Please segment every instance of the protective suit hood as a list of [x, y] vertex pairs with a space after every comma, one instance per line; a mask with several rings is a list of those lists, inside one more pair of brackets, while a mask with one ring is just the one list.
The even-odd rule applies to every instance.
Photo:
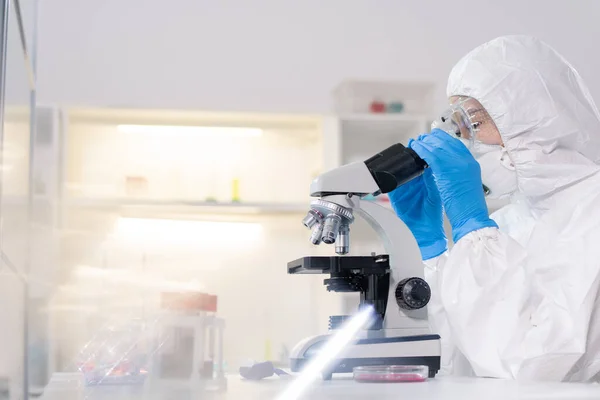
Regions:
[[519, 193], [526, 199], [533, 212], [543, 212], [550, 208], [564, 190], [599, 171], [600, 153], [600, 115], [588, 90], [576, 70], [560, 55], [544, 42], [530, 36], [505, 36], [493, 40], [476, 48], [460, 60], [450, 73], [447, 90], [448, 96], [468, 96], [476, 99], [482, 104], [495, 122], [508, 152], [516, 167]]

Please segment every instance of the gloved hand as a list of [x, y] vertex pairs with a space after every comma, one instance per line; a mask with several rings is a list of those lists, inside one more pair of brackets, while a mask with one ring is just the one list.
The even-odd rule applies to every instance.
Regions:
[[389, 193], [390, 202], [397, 215], [408, 227], [417, 241], [424, 261], [438, 256], [447, 250], [447, 241], [443, 227], [442, 202], [430, 168], [428, 168], [422, 175], [408, 182]]
[[463, 143], [442, 130], [434, 129], [430, 134], [421, 136], [410, 144], [411, 148], [422, 158], [426, 161], [433, 173], [441, 198], [444, 209], [452, 227], [452, 235], [455, 243], [468, 233], [487, 227], [497, 227], [497, 225], [489, 216], [482, 187], [480, 166]]

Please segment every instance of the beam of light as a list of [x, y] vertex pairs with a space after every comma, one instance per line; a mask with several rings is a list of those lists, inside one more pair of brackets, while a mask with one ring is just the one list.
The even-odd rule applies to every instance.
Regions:
[[328, 367], [331, 362], [347, 347], [349, 343], [355, 339], [356, 334], [374, 320], [374, 309], [369, 306], [364, 308], [343, 325], [325, 344], [303, 370], [300, 374], [286, 389], [276, 400], [297, 400], [315, 380], [320, 378], [321, 372]]

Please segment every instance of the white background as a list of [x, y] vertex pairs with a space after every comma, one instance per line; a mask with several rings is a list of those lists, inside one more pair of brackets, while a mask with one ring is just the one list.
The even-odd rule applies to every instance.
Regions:
[[39, 101], [44, 103], [222, 110], [323, 112], [331, 109], [330, 92], [344, 78], [366, 78], [435, 81], [438, 85], [438, 102], [443, 102], [447, 74], [456, 61], [474, 47], [497, 36], [507, 34], [532, 34], [546, 40], [574, 64], [586, 81], [597, 100], [600, 96], [600, 60], [598, 53], [600, 2], [592, 0], [474, 1], [324, 0], [223, 0], [42, 0], [40, 15], [39, 78]]

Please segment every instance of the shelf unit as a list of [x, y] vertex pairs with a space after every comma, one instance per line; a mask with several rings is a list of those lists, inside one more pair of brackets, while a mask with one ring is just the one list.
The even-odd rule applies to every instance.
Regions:
[[[290, 259], [315, 251], [308, 240], [310, 233], [300, 223], [310, 204], [309, 185], [313, 178], [323, 172], [323, 116], [307, 115], [204, 112], [200, 111], [70, 108], [56, 108], [52, 121], [46, 123], [60, 149], [54, 160], [62, 173], [40, 186], [61, 188], [55, 197], [47, 200], [58, 207], [60, 218], [55, 235], [60, 243], [60, 263], [47, 268], [60, 270], [58, 282], [63, 285], [117, 288], [116, 295], [135, 295], [143, 289], [147, 295], [146, 306], [152, 308], [152, 296], [161, 286], [197, 280], [223, 298], [222, 316], [228, 318], [230, 357], [237, 359], [248, 352], [234, 335], [244, 329], [249, 330], [249, 355], [257, 358], [266, 326], [273, 326], [268, 338], [278, 346], [298, 334], [305, 336], [320, 332], [316, 325], [327, 322], [327, 304], [310, 313], [296, 300], [303, 296], [306, 303], [319, 304], [312, 293], [324, 291], [320, 279], [295, 279], [290, 288], [285, 266]], [[192, 137], [194, 132], [161, 133], [149, 128], [148, 133], [119, 131], [119, 125], [133, 126], [246, 128], [262, 130], [260, 137], [248, 138], [242, 147], [228, 152], [208, 151], [208, 144]], [[96, 310], [85, 311], [68, 308], [84, 302], [85, 290], [57, 304], [66, 308], [53, 311], [56, 326], [68, 326], [77, 340], [88, 338], [95, 325], [108, 318], [102, 300], [95, 301]], [[102, 283], [92, 276], [81, 277], [77, 271], [83, 265], [115, 275], [115, 282]], [[299, 326], [283, 326], [275, 321], [289, 309], [298, 315]], [[253, 326], [245, 326], [243, 307], [265, 310], [260, 316], [253, 317]], [[146, 178], [147, 187], [131, 191], [127, 180], [129, 176]], [[68, 354], [79, 344], [74, 340], [58, 339], [62, 354]], [[233, 202], [232, 177], [239, 173], [241, 201]], [[228, 171], [225, 164], [227, 160], [240, 160], [240, 171]], [[133, 283], [117, 281], [123, 270], [133, 275]], [[127, 308], [108, 317], [118, 317], [132, 311]], [[216, 195], [200, 190], [213, 184]], [[235, 147], [237, 140], [224, 141], [220, 145]], [[254, 284], [267, 285], [268, 290], [256, 291]], [[267, 300], [274, 295], [282, 300], [271, 305]], [[211, 157], [211, 166], [202, 165], [203, 157]], [[233, 300], [241, 296], [247, 299], [242, 306]], [[15, 198], [9, 200], [19, 205], [21, 199]]]
[[[95, 109], [75, 108], [64, 111], [66, 137], [63, 194], [64, 204], [73, 207], [114, 208], [140, 206], [149, 207], [192, 208], [201, 213], [283, 213], [298, 212], [300, 203], [308, 202], [308, 187], [311, 180], [323, 170], [318, 147], [322, 139], [321, 117], [310, 115], [295, 115], [199, 112], [190, 111]], [[260, 131], [259, 137], [253, 138], [241, 135], [231, 139], [223, 131], [211, 133], [194, 131], [199, 129], [216, 130], [225, 128]], [[145, 187], [131, 194], [128, 179], [141, 181]], [[232, 202], [235, 184], [241, 194], [240, 202]], [[123, 126], [137, 128], [134, 132], [122, 131]]]
[[[432, 95], [435, 84], [426, 82], [420, 83], [410, 82], [349, 80], [341, 83], [335, 90], [333, 95], [335, 103], [336, 114], [333, 121], [329, 125], [333, 133], [332, 146], [327, 149], [337, 161], [338, 166], [349, 162], [365, 160], [374, 154], [396, 143], [402, 143], [406, 145], [409, 139], [429, 131], [432, 109]], [[405, 105], [405, 109], [397, 113], [374, 113], [369, 111], [370, 103], [375, 100], [387, 103], [399, 102]]]

